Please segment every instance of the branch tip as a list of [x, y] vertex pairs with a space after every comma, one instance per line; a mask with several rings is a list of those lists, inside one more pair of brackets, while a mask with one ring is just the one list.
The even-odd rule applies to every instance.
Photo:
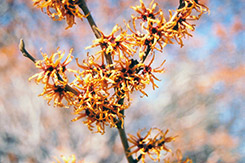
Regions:
[[36, 61], [36, 60], [33, 56], [29, 54], [25, 48], [25, 44], [23, 39], [21, 37], [19, 45], [19, 50], [22, 52], [23, 56], [27, 57], [28, 58], [35, 63]]
[[[20, 52], [21, 50], [22, 54], [25, 50], [25, 46], [24, 41], [21, 37], [19, 45]], [[23, 55], [24, 55], [24, 54], [23, 53]]]

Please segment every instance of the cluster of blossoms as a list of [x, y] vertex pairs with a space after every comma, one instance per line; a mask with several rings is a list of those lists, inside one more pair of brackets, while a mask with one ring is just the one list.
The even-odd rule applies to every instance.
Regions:
[[75, 81], [73, 81], [73, 85], [80, 90], [79, 95], [74, 103], [75, 113], [79, 115], [74, 121], [83, 118], [87, 119], [84, 122], [90, 130], [93, 130], [93, 123], [95, 123], [97, 127], [97, 131], [103, 134], [105, 130], [105, 125], [110, 125], [110, 127], [117, 127], [119, 121], [123, 121], [124, 115], [123, 117], [122, 111], [129, 107], [126, 105], [120, 105], [119, 100], [115, 95], [111, 95], [112, 84], [115, 83], [111, 78], [114, 76], [113, 72], [110, 68], [110, 65], [106, 66], [103, 64], [100, 65], [95, 62], [93, 56], [89, 56], [87, 60], [84, 60], [82, 65], [77, 62], [78, 67], [83, 70], [77, 72]]
[[[77, 117], [72, 120], [75, 121], [81, 119], [93, 132], [96, 125], [96, 132], [103, 134], [105, 133], [105, 126], [123, 128], [124, 118], [124, 110], [130, 106], [131, 96], [135, 91], [140, 91], [144, 97], [149, 95], [144, 91], [147, 85], [151, 84], [153, 89], [157, 88], [156, 80], [160, 80], [155, 75], [155, 73], [163, 73], [165, 60], [160, 61], [159, 67], [151, 67], [156, 57], [154, 50], [162, 52], [163, 48], [168, 44], [173, 44], [175, 40], [181, 46], [183, 46], [183, 39], [187, 36], [191, 36], [189, 30], [193, 31], [195, 28], [195, 24], [191, 24], [189, 20], [198, 20], [203, 13], [208, 12], [208, 8], [200, 3], [196, 0], [182, 0], [179, 7], [176, 11], [169, 11], [170, 15], [168, 21], [164, 16], [163, 12], [157, 3], [153, 0], [148, 7], [140, 0], [140, 5], [131, 8], [136, 11], [137, 15], [132, 15], [132, 19], [126, 25], [126, 30], [116, 24], [112, 31], [108, 36], [96, 27], [94, 29], [101, 37], [95, 40], [93, 45], [86, 48], [92, 48], [100, 46], [101, 50], [94, 55], [89, 56], [81, 63], [77, 60], [78, 70], [72, 70], [67, 68], [73, 57], [71, 56], [72, 50], [62, 63], [64, 53], [58, 50], [49, 57], [42, 53], [44, 60], [35, 61], [36, 67], [42, 71], [34, 75], [30, 79], [35, 78], [35, 82], [44, 84], [44, 90], [40, 95], [47, 99], [49, 104], [53, 100], [54, 106], [67, 107], [72, 106]], [[168, 130], [164, 132], [158, 129], [151, 129], [145, 137], [141, 137], [140, 132], [137, 133], [137, 137], [130, 135], [128, 141], [134, 144], [128, 149], [135, 149], [127, 155], [141, 153], [137, 159], [144, 162], [146, 154], [154, 161], [160, 161], [161, 151], [170, 152], [171, 150], [166, 147], [165, 144], [174, 140], [176, 137], [166, 137]], [[69, 28], [73, 25], [75, 16], [80, 18], [84, 17], [77, 8], [79, 0], [34, 0], [34, 4], [42, 9], [46, 8], [47, 14], [53, 18], [59, 20], [65, 18]], [[71, 82], [69, 82], [66, 72], [73, 72], [75, 79]], [[150, 137], [153, 132], [157, 132], [156, 136]], [[50, 8], [54, 9], [57, 12], [51, 13]], [[192, 14], [194, 9], [196, 14]]]
[[59, 21], [65, 19], [68, 25], [66, 28], [67, 29], [73, 26], [74, 23], [75, 25], [75, 17], [77, 17], [81, 19], [85, 17], [87, 17], [81, 13], [78, 6], [79, 4], [79, 0], [33, 0], [35, 7], [36, 5], [39, 9], [40, 7], [43, 12], [44, 10], [42, 9], [46, 8], [46, 12], [48, 16], [50, 16], [53, 20], [57, 20]]
[[155, 162], [158, 161], [159, 163], [162, 154], [166, 155], [167, 153], [171, 153], [173, 157], [169, 157], [164, 159], [164, 163], [174, 163], [172, 162], [181, 163], [192, 163], [192, 160], [188, 158], [184, 159], [183, 158], [181, 151], [179, 149], [174, 153], [166, 146], [166, 142], [167, 143], [174, 141], [176, 137], [166, 136], [169, 131], [170, 130], [163, 131], [157, 128], [151, 128], [144, 137], [141, 136], [141, 132], [145, 129], [137, 131], [137, 136], [136, 136], [129, 134], [129, 136], [128, 141], [133, 144], [130, 148], [130, 149], [134, 150], [131, 152], [127, 154], [130, 155], [135, 154], [137, 158], [136, 157], [137, 163], [140, 159], [143, 163], [145, 163], [146, 155]]
[[[147, 133], [145, 137], [142, 137], [141, 134], [142, 130], [138, 131], [137, 133], [137, 137], [130, 134], [129, 135], [129, 139], [128, 137], [129, 142], [133, 144], [130, 148], [130, 149], [134, 149], [131, 153], [127, 154], [130, 155], [139, 153], [141, 154], [137, 157], [137, 161], [141, 159], [143, 163], [145, 162], [145, 156], [148, 155], [152, 160], [156, 161], [160, 161], [161, 151], [163, 151], [170, 152], [171, 150], [166, 147], [165, 144], [170, 142], [174, 140], [176, 138], [174, 137], [166, 137], [168, 130], [167, 130], [164, 132], [161, 130], [157, 128], [153, 128], [155, 129], [150, 129]], [[151, 137], [152, 132], [156, 131], [154, 132], [156, 132], [154, 137]]]
[[66, 73], [66, 71], [72, 71], [71, 69], [67, 69], [67, 65], [72, 61], [73, 56], [71, 56], [72, 50], [72, 48], [69, 54], [63, 62], [61, 62], [61, 61], [65, 54], [63, 51], [63, 53], [58, 49], [57, 48], [57, 52], [53, 53], [49, 58], [46, 53], [42, 53], [44, 59], [42, 60], [35, 61], [36, 68], [40, 69], [41, 71], [42, 72], [36, 74], [29, 78], [29, 80], [35, 78], [35, 82], [38, 84], [40, 83], [44, 84], [44, 89], [40, 96], [44, 96], [44, 98], [48, 100], [48, 105], [53, 99], [54, 103], [54, 106], [64, 107], [65, 106], [62, 102], [63, 98], [64, 100], [65, 98], [68, 103], [68, 105], [72, 105], [73, 98], [76, 93], [67, 83], [68, 83], [68, 79]]
[[[130, 95], [137, 89], [145, 95], [147, 95], [144, 91], [145, 85], [152, 83], [153, 88], [158, 86], [154, 83], [154, 79], [159, 80], [152, 74], [155, 72], [161, 72], [164, 70], [159, 68], [153, 69], [151, 67], [154, 57], [149, 64], [140, 63], [136, 60], [132, 59], [130, 60], [118, 61], [111, 65], [100, 64], [96, 63], [95, 58], [90, 56], [81, 64], [77, 61], [78, 70], [72, 70], [67, 68], [68, 65], [73, 57], [71, 55], [72, 49], [66, 59], [62, 62], [64, 55], [60, 50], [48, 57], [46, 53], [42, 53], [44, 58], [43, 60], [39, 60], [35, 62], [36, 67], [42, 71], [29, 78], [29, 80], [35, 78], [36, 83], [41, 83], [45, 85], [44, 90], [40, 95], [41, 96], [48, 100], [48, 105], [53, 99], [54, 103], [54, 106], [65, 107], [74, 106], [74, 114], [79, 115], [73, 121], [83, 118], [87, 120], [83, 121], [91, 131], [94, 127], [93, 124], [95, 123], [97, 128], [97, 132], [104, 133], [105, 131], [105, 125], [109, 125], [111, 127], [118, 127], [119, 123], [123, 127], [123, 120], [124, 118], [123, 111], [129, 107], [130, 103]], [[69, 83], [66, 71], [72, 72], [75, 76], [75, 80]], [[127, 100], [122, 103], [122, 99], [127, 99]]]
[[[182, 48], [183, 44], [182, 38], [185, 38], [185, 36], [193, 36], [187, 31], [189, 30], [194, 31], [195, 24], [192, 24], [188, 21], [198, 20], [202, 14], [209, 11], [207, 7], [203, 5], [198, 3], [197, 0], [182, 0], [179, 8], [175, 11], [169, 11], [169, 17], [168, 21], [164, 16], [163, 12], [156, 2], [154, 4], [154, 0], [150, 3], [149, 8], [146, 7], [142, 0], [140, 0], [140, 6], [132, 7], [138, 14], [137, 16], [132, 15], [132, 20], [133, 28], [128, 23], [127, 26], [132, 33], [131, 36], [134, 40], [136, 45], [140, 48], [139, 55], [140, 59], [146, 60], [145, 59], [150, 51], [151, 53], [154, 49], [162, 52], [163, 47], [164, 47], [168, 44], [173, 44], [174, 39]], [[194, 9], [198, 15], [192, 14]], [[138, 20], [141, 22], [137, 24]]]

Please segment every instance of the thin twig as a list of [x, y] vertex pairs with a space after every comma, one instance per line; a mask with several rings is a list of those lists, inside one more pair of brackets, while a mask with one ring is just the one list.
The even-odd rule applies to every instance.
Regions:
[[151, 45], [148, 44], [145, 52], [143, 53], [145, 53], [141, 61], [143, 64], [146, 59], [151, 50]]
[[89, 10], [85, 1], [86, 0], [80, 0], [79, 4], [78, 2], [79, 7], [83, 10], [84, 14], [85, 16], [86, 14], [86, 17], [91, 27], [91, 28], [95, 35], [97, 39], [101, 37], [101, 34], [96, 30], [97, 26]]
[[[102, 37], [101, 36], [100, 32], [98, 32], [97, 28], [98, 28], [89, 10], [85, 1], [86, 0], [80, 0], [79, 4], [78, 2], [79, 7], [83, 10], [84, 14], [85, 16], [86, 14], [86, 17], [94, 34], [96, 35], [94, 36], [98, 39]], [[106, 59], [107, 64], [109, 64], [109, 65], [113, 64], [112, 59], [110, 54], [108, 54], [104, 53], [104, 55]], [[101, 48], [103, 48], [102, 45]]]
[[23, 39], [20, 39], [19, 48], [23, 55], [24, 56], [28, 58], [35, 63], [36, 63], [36, 59], [31, 55], [29, 54], [25, 48], [25, 44]]
[[126, 156], [129, 163], [136, 163], [136, 160], [133, 159], [132, 155], [129, 156], [128, 154], [130, 153], [129, 146], [126, 133], [125, 130], [125, 128], [121, 128], [118, 124], [118, 129], [121, 141], [123, 145]]

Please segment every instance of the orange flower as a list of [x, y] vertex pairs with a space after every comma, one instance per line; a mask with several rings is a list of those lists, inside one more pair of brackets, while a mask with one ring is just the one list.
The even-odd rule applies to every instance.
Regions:
[[[143, 61], [146, 55], [154, 49], [161, 51], [166, 44], [173, 44], [172, 38], [179, 44], [183, 46], [182, 38], [184, 38], [187, 36], [192, 36], [188, 30], [194, 31], [195, 24], [191, 24], [188, 20], [198, 20], [202, 14], [210, 10], [204, 5], [198, 3], [194, 0], [183, 0], [180, 6], [174, 14], [170, 10], [170, 17], [168, 22], [165, 18], [162, 11], [159, 7], [158, 4], [152, 1], [149, 7], [150, 8], [146, 8], [142, 0], [140, 0], [141, 6], [132, 7], [140, 16], [136, 16], [132, 15], [133, 30], [128, 24], [127, 26], [132, 33], [131, 37], [135, 39], [135, 44], [140, 47], [140, 57]], [[136, 25], [136, 20], [144, 20], [140, 24], [142, 32], [141, 33], [135, 28], [140, 25]], [[193, 14], [192, 10], [197, 10], [198, 16]], [[156, 10], [157, 6], [158, 6], [159, 10]], [[155, 47], [158, 43], [159, 47]]]
[[82, 21], [82, 18], [86, 17], [86, 16], [82, 14], [77, 6], [79, 1], [77, 0], [33, 0], [34, 4], [34, 6], [36, 6], [39, 8], [41, 8], [42, 12], [44, 8], [46, 8], [46, 12], [53, 20], [57, 20], [59, 21], [65, 18], [68, 25], [66, 28], [67, 29], [73, 26], [74, 23], [75, 25], [75, 17], [77, 17], [81, 19]]
[[[65, 53], [61, 53], [57, 48], [58, 52], [54, 53], [49, 57], [48, 56], [46, 53], [42, 53], [44, 59], [42, 60], [38, 60], [35, 64], [38, 69], [42, 70], [41, 72], [36, 74], [29, 78], [29, 80], [35, 78], [36, 83], [38, 83], [42, 82], [43, 84], [47, 84], [50, 82], [55, 83], [59, 81], [63, 81], [67, 82], [67, 78], [65, 72], [67, 70], [71, 71], [65, 67], [72, 61], [73, 56], [71, 56], [72, 50], [73, 49], [71, 49], [69, 54], [65, 60], [66, 61], [61, 62], [62, 58], [63, 58]], [[51, 79], [52, 81], [49, 80]]]
[[[66, 58], [62, 63], [61, 61], [65, 55], [64, 51], [62, 54], [57, 48], [57, 52], [52, 54], [49, 58], [47, 54], [43, 53], [42, 54], [44, 59], [36, 61], [35, 64], [38, 69], [42, 70], [41, 72], [36, 74], [29, 78], [29, 80], [36, 78], [35, 80], [37, 84], [41, 82], [42, 83], [44, 84], [44, 88], [42, 93], [38, 96], [42, 96], [47, 100], [49, 105], [52, 100], [54, 101], [54, 106], [65, 107], [67, 106], [65, 105], [72, 105], [75, 95], [76, 95], [80, 94], [78, 90], [68, 85], [68, 79], [65, 73], [67, 71], [74, 71], [70, 69], [67, 69], [67, 65], [72, 61], [73, 56], [71, 56], [72, 49], [71, 48], [70, 52]], [[63, 99], [65, 99], [67, 103], [68, 104], [63, 104]]]
[[92, 91], [91, 93], [87, 93], [83, 94], [80, 95], [75, 106], [74, 114], [78, 115], [79, 116], [72, 120], [73, 122], [82, 118], [86, 119], [82, 122], [88, 126], [89, 130], [93, 131], [94, 129], [94, 123], [96, 126], [97, 130], [96, 132], [103, 134], [105, 133], [105, 126], [116, 127], [117, 127], [119, 121], [122, 122], [121, 126], [122, 124], [123, 126], [123, 121], [124, 115], [120, 112], [128, 107], [127, 106], [118, 104], [118, 102], [116, 98], [110, 98], [105, 95], [97, 93]]
[[152, 0], [149, 6], [149, 8], [146, 8], [145, 5], [142, 0], [140, 0], [140, 6], [132, 7], [134, 6], [130, 7], [135, 10], [135, 11], [141, 15], [137, 16], [132, 15], [132, 19], [134, 20], [138, 19], [142, 19], [143, 21], [147, 21], [149, 19], [156, 19], [156, 17], [161, 11], [162, 10], [156, 11], [157, 6], [158, 7], [159, 7], [157, 3], [154, 3], [154, 0]]
[[[188, 29], [192, 31], [196, 30], [195, 29], [195, 24], [191, 24], [187, 21], [192, 20], [198, 20], [204, 12], [209, 12], [209, 8], [204, 5], [197, 3], [196, 0], [183, 0], [179, 7], [175, 13], [176, 14], [172, 14], [171, 10], [170, 12], [170, 20], [161, 27], [160, 30], [164, 31], [164, 37], [170, 38], [174, 38], [175, 39], [177, 43], [181, 45], [182, 48], [183, 44], [182, 38], [185, 38], [186, 35], [191, 36], [192, 36], [188, 31]], [[193, 10], [197, 10], [195, 11], [199, 14], [197, 16], [193, 14]]]
[[82, 118], [86, 119], [82, 122], [87, 125], [90, 130], [93, 130], [95, 124], [97, 128], [97, 132], [104, 134], [105, 130], [105, 126], [117, 127], [119, 121], [123, 122], [123, 117], [122, 111], [128, 108], [127, 104], [119, 105], [119, 99], [115, 96], [111, 95], [111, 91], [113, 91], [113, 86], [111, 85], [115, 82], [111, 79], [115, 71], [110, 69], [110, 66], [100, 65], [94, 62], [94, 57], [90, 56], [88, 59], [83, 61], [83, 65], [81, 65], [77, 62], [78, 66], [84, 71], [79, 72], [76, 75], [76, 79], [73, 83], [81, 92], [78, 98], [74, 103], [75, 107], [74, 114], [79, 116], [72, 121], [75, 121]]
[[44, 91], [38, 96], [43, 96], [48, 102], [49, 106], [52, 99], [54, 102], [54, 106], [65, 107], [67, 106], [63, 104], [62, 101], [64, 98], [67, 102], [67, 105], [72, 105], [74, 98], [74, 94], [71, 92], [67, 91], [65, 82], [60, 84], [46, 84], [44, 88]]
[[125, 61], [117, 62], [115, 63], [119, 64], [115, 66], [115, 72], [113, 76], [110, 78], [114, 81], [113, 86], [116, 90], [115, 95], [119, 97], [120, 98], [124, 98], [126, 97], [129, 101], [130, 99], [130, 92], [131, 94], [134, 90], [138, 90], [140, 91], [144, 94], [146, 95], [146, 93], [142, 90], [145, 88], [145, 84], [141, 82], [144, 80], [138, 73], [138, 71], [141, 65], [138, 61], [133, 59], [129, 60], [130, 59], [125, 59]]
[[[139, 12], [139, 16], [136, 16], [132, 15], [133, 30], [127, 23], [127, 26], [132, 33], [131, 37], [134, 38], [135, 44], [140, 47], [140, 51], [139, 56], [142, 61], [146, 56], [144, 55], [148, 55], [148, 53], [153, 51], [153, 49], [155, 49], [161, 51], [166, 44], [166, 43], [165, 39], [163, 39], [161, 30], [159, 30], [160, 28], [166, 21], [163, 15], [163, 13], [157, 3], [154, 3], [154, 0], [152, 0], [149, 6], [149, 8], [146, 8], [142, 0], [140, 0], [141, 5], [140, 6], [132, 7], [138, 14]], [[136, 20], [143, 20], [143, 24], [142, 21], [140, 24], [142, 32], [139, 32], [136, 28]], [[155, 47], [158, 44], [160, 48]]]
[[152, 59], [148, 65], [145, 65], [144, 63], [143, 69], [141, 73], [143, 76], [145, 84], [147, 84], [151, 83], [154, 91], [155, 88], [159, 88], [158, 87], [155, 83], [154, 80], [156, 80], [161, 81], [152, 73], [161, 73], [165, 72], [164, 69], [163, 64], [164, 64], [166, 60], [163, 61], [159, 67], [153, 69], [151, 66], [152, 62], [153, 63], [155, 56], [154, 54], [152, 58]]
[[[130, 153], [127, 154], [129, 155], [136, 154], [137, 160], [142, 160], [142, 163], [146, 162], [145, 161], [145, 156], [148, 155], [152, 160], [156, 161], [160, 161], [161, 151], [171, 152], [171, 150], [166, 147], [165, 144], [175, 140], [176, 137], [166, 137], [168, 131], [167, 129], [164, 133], [162, 130], [155, 128], [153, 128], [148, 131], [145, 137], [143, 137], [142, 138], [141, 133], [143, 130], [139, 130], [137, 133], [137, 137], [130, 134], [128, 134], [129, 136], [128, 141], [133, 144], [129, 149], [135, 149]], [[157, 132], [155, 136], [153, 137], [149, 136], [153, 133], [151, 132]], [[138, 152], [140, 155], [137, 157]]]
[[[86, 49], [91, 48], [98, 46], [102, 46], [100, 47], [103, 49], [95, 54], [100, 54], [100, 56], [103, 56], [103, 54], [107, 55], [111, 55], [113, 60], [115, 57], [116, 56], [120, 60], [125, 57], [129, 57], [134, 55], [133, 54], [136, 52], [133, 48], [134, 45], [131, 38], [127, 36], [127, 31], [123, 31], [122, 28], [117, 25], [115, 25], [110, 35], [106, 35], [103, 33], [97, 28], [97, 31], [100, 32], [101, 36], [101, 38], [95, 40], [93, 45], [86, 48]], [[120, 29], [120, 34], [116, 36], [115, 37], [115, 33], [119, 31]]]

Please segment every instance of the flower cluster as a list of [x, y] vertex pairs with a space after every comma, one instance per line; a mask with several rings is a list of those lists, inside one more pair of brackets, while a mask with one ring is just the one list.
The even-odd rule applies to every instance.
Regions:
[[29, 78], [29, 80], [35, 78], [36, 83], [40, 83], [41, 82], [42, 84], [55, 83], [59, 82], [61, 77], [63, 80], [63, 82], [67, 82], [67, 78], [65, 73], [68, 69], [69, 72], [71, 70], [66, 67], [72, 60], [73, 56], [71, 56], [73, 49], [71, 49], [69, 54], [63, 62], [61, 64], [61, 61], [65, 54], [64, 52], [62, 53], [58, 47], [57, 52], [53, 53], [50, 57], [45, 53], [43, 53], [41, 52], [44, 59], [42, 60], [37, 60], [35, 64], [38, 69], [42, 70], [41, 72], [36, 74]]
[[[97, 28], [91, 17], [88, 19], [93, 30], [97, 38], [92, 45], [86, 48], [92, 48], [100, 46], [101, 50], [94, 55], [88, 55], [86, 59], [80, 64], [76, 58], [78, 70], [67, 69], [67, 65], [72, 61], [71, 51], [62, 63], [62, 60], [65, 54], [58, 50], [49, 57], [47, 54], [42, 53], [44, 59], [36, 61], [33, 57], [29, 57], [41, 71], [28, 79], [30, 80], [35, 78], [36, 83], [40, 83], [44, 84], [44, 89], [40, 96], [43, 96], [48, 102], [49, 105], [52, 100], [55, 106], [64, 107], [72, 107], [76, 116], [72, 121], [76, 121], [82, 119], [83, 123], [87, 125], [88, 129], [92, 131], [96, 128], [98, 133], [105, 134], [105, 126], [118, 128], [123, 144], [126, 140], [122, 132], [124, 124], [124, 110], [129, 108], [132, 94], [137, 91], [141, 92], [144, 96], [148, 96], [144, 89], [149, 85], [152, 85], [153, 90], [158, 87], [156, 83], [159, 79], [155, 75], [155, 73], [163, 73], [165, 60], [161, 59], [156, 68], [152, 66], [157, 56], [154, 51], [162, 52], [164, 47], [168, 44], [172, 44], [176, 41], [182, 48], [183, 40], [186, 36], [192, 36], [190, 32], [195, 30], [195, 25], [189, 21], [198, 20], [202, 14], [209, 11], [207, 7], [201, 4], [196, 0], [180, 0], [180, 4], [176, 11], [169, 11], [169, 19], [166, 19], [160, 6], [152, 0], [147, 8], [143, 1], [144, 0], [140, 0], [140, 5], [131, 8], [138, 14], [131, 16], [131, 20], [125, 23], [125, 29], [117, 25], [114, 26], [111, 33], [107, 35]], [[141, 134], [142, 130], [138, 131], [137, 136], [129, 135], [128, 141], [134, 145], [125, 150], [128, 158], [135, 154], [137, 162], [140, 160], [144, 163], [147, 154], [153, 161], [160, 161], [161, 154], [171, 152], [166, 144], [173, 141], [177, 137], [166, 136], [169, 130], [163, 131], [156, 128], [151, 128], [144, 137]], [[84, 9], [82, 4], [86, 5], [84, 1], [80, 0], [33, 0], [35, 6], [39, 7], [43, 11], [46, 7], [46, 13], [54, 20], [59, 20], [66, 19], [69, 28], [75, 24], [75, 17], [81, 18], [86, 17], [79, 10], [78, 6]], [[182, 156], [180, 152], [177, 152], [177, 163], [192, 163], [189, 159], [182, 161]], [[75, 155], [69, 158], [61, 157], [66, 162], [76, 162]], [[66, 72], [72, 72], [75, 79], [71, 82], [69, 82]], [[164, 162], [171, 162], [168, 158]], [[23, 53], [27, 53], [26, 51], [22, 49]], [[124, 147], [129, 146], [125, 143]], [[23, 43], [21, 47], [25, 47]]]
[[[194, 31], [195, 29], [195, 24], [191, 24], [190, 21], [199, 20], [199, 19], [203, 13], [209, 12], [209, 10], [206, 6], [199, 3], [198, 2], [197, 0], [182, 0], [182, 2], [177, 10], [174, 15], [170, 10], [170, 21], [166, 22], [160, 30], [163, 30], [164, 32], [164, 36], [167, 38], [176, 40], [177, 43], [181, 45], [182, 48], [183, 44], [182, 38], [185, 38], [186, 34], [188, 36], [193, 36], [187, 31], [189, 30]], [[194, 10], [199, 14], [195, 15], [193, 14], [193, 10]]]
[[114, 81], [111, 79], [114, 71], [110, 70], [110, 66], [100, 65], [94, 62], [94, 57], [90, 56], [87, 60], [84, 60], [82, 65], [77, 62], [78, 67], [83, 70], [77, 72], [75, 81], [73, 81], [73, 85], [81, 91], [74, 104], [75, 108], [75, 114], [80, 115], [72, 121], [74, 121], [83, 118], [87, 119], [84, 122], [88, 127], [91, 131], [94, 128], [93, 123], [95, 123], [97, 127], [97, 132], [104, 133], [105, 129], [105, 125], [110, 125], [110, 127], [117, 127], [119, 121], [123, 121], [124, 115], [123, 117], [122, 111], [126, 109], [129, 106], [119, 104], [119, 99], [114, 96], [110, 94], [110, 90]]
[[157, 86], [154, 81], [155, 80], [159, 80], [159, 79], [155, 77], [153, 73], [158, 72], [156, 73], [160, 73], [164, 72], [164, 68], [162, 68], [163, 63], [160, 67], [153, 69], [151, 66], [153, 60], [147, 65], [143, 63], [140, 63], [136, 60], [132, 59], [130, 60], [126, 59], [125, 62], [120, 62], [118, 66], [115, 66], [115, 70], [117, 70], [117, 73], [115, 73], [112, 79], [115, 81], [114, 87], [119, 88], [121, 89], [117, 89], [117, 94], [122, 96], [121, 97], [121, 98], [125, 98], [126, 97], [129, 101], [130, 99], [130, 94], [131, 94], [135, 91], [140, 91], [142, 94], [147, 96], [146, 92], [144, 92], [145, 86], [151, 83], [152, 83], [153, 87], [154, 90]]
[[73, 26], [74, 23], [75, 25], [75, 17], [77, 17], [81, 19], [85, 17], [87, 17], [79, 11], [78, 4], [79, 0], [32, 0], [34, 1], [34, 5], [41, 9], [43, 11], [44, 8], [46, 8], [46, 12], [48, 16], [50, 16], [53, 20], [57, 20], [59, 21], [65, 18], [68, 25], [66, 28], [67, 29]]
[[44, 59], [43, 60], [39, 60], [35, 62], [36, 68], [37, 68], [41, 70], [42, 71], [38, 73], [29, 78], [29, 80], [35, 78], [35, 82], [44, 84], [44, 89], [40, 96], [44, 96], [44, 98], [48, 100], [48, 105], [53, 99], [54, 103], [54, 106], [64, 107], [65, 106], [62, 102], [63, 98], [64, 99], [68, 102], [68, 105], [71, 105], [73, 100], [73, 96], [74, 92], [68, 90], [71, 89], [67, 84], [68, 83], [68, 79], [66, 75], [66, 71], [71, 71], [73, 70], [67, 68], [67, 66], [71, 61], [73, 57], [72, 55], [71, 57], [72, 50], [73, 49], [71, 49], [69, 54], [63, 62], [61, 61], [65, 55], [64, 51], [63, 53], [57, 49], [57, 52], [53, 53], [49, 58], [46, 53], [42, 53]]
[[72, 105], [73, 103], [73, 98], [74, 94], [72, 92], [68, 91], [65, 84], [61, 82], [61, 84], [60, 85], [54, 84], [49, 84], [45, 85], [44, 90], [39, 96], [43, 96], [48, 102], [49, 105], [52, 99], [54, 102], [54, 106], [65, 107], [67, 106], [63, 104], [62, 100], [65, 99], [67, 101], [67, 105]]
[[[81, 118], [91, 131], [96, 126], [98, 132], [103, 134], [105, 131], [105, 126], [116, 127], [123, 127], [124, 114], [124, 110], [129, 107], [132, 93], [138, 91], [147, 96], [145, 89], [147, 85], [152, 84], [153, 89], [158, 87], [155, 81], [159, 80], [154, 73], [163, 73], [165, 60], [156, 68], [152, 67], [156, 55], [152, 53], [154, 49], [161, 51], [166, 44], [173, 43], [172, 39], [175, 39], [182, 47], [182, 37], [189, 34], [187, 29], [194, 30], [194, 25], [187, 23], [189, 19], [195, 20], [199, 19], [202, 14], [208, 10], [208, 8], [194, 0], [183, 0], [175, 14], [170, 13], [170, 17], [167, 22], [160, 7], [153, 0], [147, 9], [142, 0], [140, 0], [140, 5], [132, 8], [137, 14], [136, 16], [132, 15], [132, 28], [128, 22], [125, 30], [121, 27], [117, 25], [113, 28], [111, 34], [107, 35], [96, 27], [94, 30], [98, 32], [101, 37], [95, 40], [93, 45], [89, 46], [88, 48], [100, 46], [101, 50], [96, 53], [95, 56], [90, 56], [84, 60], [82, 64], [76, 63], [80, 70], [70, 70], [65, 67], [72, 61], [71, 50], [65, 61], [61, 62], [64, 55], [59, 50], [48, 58], [47, 54], [43, 54], [44, 59], [36, 62], [36, 67], [43, 71], [34, 75], [29, 79], [36, 78], [35, 82], [44, 84], [44, 91], [40, 95], [47, 99], [49, 104], [53, 100], [55, 106], [73, 106], [76, 117], [73, 122]], [[42, 0], [35, 0], [33, 4], [43, 8], [47, 7], [47, 14], [54, 18], [60, 19], [66, 16], [66, 20], [73, 23], [68, 23], [69, 27], [74, 23], [74, 16], [84, 17], [78, 10], [77, 6], [78, 1], [74, 0], [50, 0], [46, 1]], [[75, 80], [69, 83], [65, 73], [67, 70], [72, 71], [75, 75]], [[195, 17], [192, 13], [192, 10], [196, 10], [199, 14]], [[51, 13], [49, 8], [54, 8], [57, 13]], [[140, 26], [142, 30], [137, 30]], [[99, 60], [103, 62], [100, 65]], [[145, 60], [148, 56], [149, 60]]]
[[[171, 10], [169, 20], [165, 19], [163, 12], [156, 2], [154, 4], [154, 0], [150, 3], [149, 8], [146, 7], [142, 0], [140, 0], [140, 5], [135, 7], [131, 7], [139, 14], [136, 16], [132, 15], [132, 22], [133, 26], [132, 28], [128, 22], [127, 26], [132, 33], [131, 36], [134, 40], [134, 44], [140, 47], [139, 55], [140, 59], [145, 60], [145, 59], [150, 51], [151, 53], [154, 49], [162, 52], [163, 47], [164, 47], [168, 44], [173, 44], [173, 38], [182, 48], [183, 44], [182, 38], [186, 38], [186, 35], [193, 36], [187, 30], [194, 30], [194, 24], [189, 23], [190, 20], [198, 20], [202, 14], [209, 11], [207, 7], [201, 4], [194, 0], [183, 0], [180, 6], [174, 13]], [[194, 9], [198, 14], [197, 16], [192, 13]], [[140, 30], [136, 29], [140, 27], [142, 28]], [[138, 20], [141, 23], [137, 24]]]
[[[112, 57], [113, 60], [118, 59], [120, 60], [124, 58], [132, 57], [133, 55], [136, 51], [133, 47], [133, 42], [132, 38], [128, 37], [127, 31], [125, 31], [120, 27], [117, 25], [116, 24], [112, 30], [111, 34], [107, 35], [106, 35], [101, 31], [97, 28], [95, 29], [100, 33], [101, 37], [95, 40], [93, 45], [92, 45], [86, 48], [92, 48], [100, 45], [102, 50], [97, 52], [96, 54], [99, 54], [99, 56], [107, 55], [105, 57], [109, 56], [108, 55]], [[120, 31], [119, 35], [116, 35], [117, 32]]]
[[[167, 137], [168, 130], [167, 130], [164, 132], [161, 130], [157, 128], [152, 128], [154, 129], [150, 129], [147, 133], [146, 136], [142, 137], [141, 134], [142, 130], [139, 130], [137, 133], [137, 137], [133, 135], [129, 134], [129, 136], [128, 141], [133, 144], [133, 145], [129, 148], [134, 150], [130, 153], [127, 154], [129, 155], [136, 154], [136, 157], [139, 153], [140, 154], [137, 158], [137, 160], [142, 160], [142, 163], [144, 163], [146, 155], [148, 155], [152, 160], [156, 161], [160, 161], [161, 151], [170, 152], [172, 151], [170, 149], [166, 147], [166, 143], [168, 143], [174, 140], [175, 140], [176, 137]], [[150, 135], [154, 132], [156, 132], [154, 137], [153, 137]]]

